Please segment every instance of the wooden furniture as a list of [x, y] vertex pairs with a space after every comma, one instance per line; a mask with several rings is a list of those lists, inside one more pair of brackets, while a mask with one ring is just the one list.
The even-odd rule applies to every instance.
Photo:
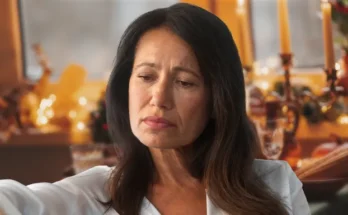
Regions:
[[0, 179], [13, 179], [26, 185], [38, 182], [54, 182], [63, 178], [63, 173], [67, 167], [71, 165], [72, 162], [70, 153], [69, 144], [2, 144], [0, 147]]

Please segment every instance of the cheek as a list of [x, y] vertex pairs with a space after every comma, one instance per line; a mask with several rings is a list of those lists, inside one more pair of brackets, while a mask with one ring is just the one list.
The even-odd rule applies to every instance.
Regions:
[[129, 84], [129, 90], [128, 94], [129, 100], [129, 110], [130, 118], [131, 120], [135, 118], [139, 112], [142, 106], [144, 105], [144, 101], [146, 97], [145, 94], [146, 94], [146, 90], [142, 89], [141, 88], [138, 84], [131, 80]]
[[181, 104], [177, 106], [180, 110], [177, 111], [181, 112], [181, 114], [185, 121], [190, 123], [194, 121], [196, 122], [197, 120], [201, 122], [206, 121], [209, 116], [208, 111], [208, 101], [204, 93], [201, 93], [201, 94], [193, 96], [189, 96], [185, 98], [181, 97], [179, 102]]

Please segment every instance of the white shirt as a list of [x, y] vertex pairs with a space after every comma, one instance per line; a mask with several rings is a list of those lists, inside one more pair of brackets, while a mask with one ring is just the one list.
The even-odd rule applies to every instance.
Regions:
[[[106, 184], [110, 175], [112, 168], [105, 166], [98, 166], [76, 175], [54, 183], [38, 183], [26, 186], [12, 180], [0, 180], [0, 211], [7, 215], [99, 215], [119, 215], [114, 209], [110, 209], [106, 214], [106, 207], [99, 203], [99, 201], [106, 202], [109, 200]], [[282, 200], [289, 209], [289, 213], [295, 215], [306, 215], [310, 214], [309, 207], [306, 198], [302, 189], [302, 184], [295, 174], [286, 162], [282, 161], [255, 160], [253, 166], [254, 170], [271, 189], [280, 196]], [[140, 215], [160, 215], [156, 208], [145, 198], [143, 199]], [[224, 215], [224, 212], [213, 204], [207, 195], [207, 215]]]

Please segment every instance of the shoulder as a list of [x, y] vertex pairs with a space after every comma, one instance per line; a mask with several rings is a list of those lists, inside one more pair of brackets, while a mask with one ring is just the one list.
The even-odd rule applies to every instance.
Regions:
[[100, 184], [100, 182], [104, 182], [108, 180], [114, 167], [102, 166], [96, 166], [70, 177], [68, 177], [60, 181], [54, 183], [68, 182], [76, 184], [76, 183], [81, 184], [87, 183], [96, 184], [94, 183]]
[[[94, 196], [102, 201], [108, 201], [109, 199], [108, 190], [107, 192], [109, 179], [114, 168], [106, 166], [97, 166], [83, 172], [54, 183], [54, 185], [65, 188], [66, 189], [73, 188], [77, 189], [86, 194], [90, 196]], [[34, 184], [28, 186], [32, 189], [34, 189], [36, 185]]]
[[277, 188], [277, 185], [279, 185], [279, 189], [285, 189], [285, 187], [289, 188], [290, 193], [293, 189], [297, 189], [300, 187], [302, 190], [302, 184], [300, 180], [299, 180], [294, 172], [286, 161], [276, 160], [265, 160], [255, 159], [253, 165], [253, 169], [256, 174], [268, 185], [271, 185], [272, 188]]
[[253, 163], [253, 169], [255, 173], [261, 177], [263, 176], [267, 176], [267, 175], [272, 173], [275, 172], [279, 174], [286, 174], [287, 172], [291, 170], [292, 171], [290, 167], [286, 161], [278, 160], [269, 160], [255, 159]]
[[109, 179], [111, 175], [113, 168], [106, 166], [97, 166], [83, 172], [56, 182], [52, 184], [46, 183], [40, 183], [29, 185], [28, 186], [29, 189], [39, 194], [43, 197], [47, 197], [47, 199], [54, 199], [58, 196], [68, 196], [83, 204], [89, 203], [90, 205], [96, 208], [100, 207], [99, 202], [108, 202], [110, 199], [109, 190], [108, 192], [109, 184]]
[[37, 183], [26, 186], [15, 181], [11, 180], [0, 180], [0, 210], [3, 209], [6, 214], [26, 214], [31, 215], [52, 214], [100, 214], [106, 212], [106, 206], [100, 203], [109, 201], [108, 182], [113, 168], [111, 168], [104, 166], [97, 166], [79, 174], [54, 183]]
[[304, 193], [302, 187], [302, 182], [298, 178], [294, 172], [286, 161], [274, 160], [260, 160], [256, 159], [253, 164], [253, 168], [255, 172], [264, 183], [268, 186], [271, 191], [279, 196], [279, 197], [291, 211], [291, 214], [310, 214], [308, 204]]
[[265, 184], [269, 186], [271, 190], [281, 195], [291, 195], [295, 192], [300, 189], [302, 190], [302, 183], [297, 177], [289, 165], [286, 161], [274, 160], [255, 160], [253, 166], [254, 171]]

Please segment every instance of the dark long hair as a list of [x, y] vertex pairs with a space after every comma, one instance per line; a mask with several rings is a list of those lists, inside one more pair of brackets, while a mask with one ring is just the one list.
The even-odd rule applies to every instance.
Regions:
[[166, 27], [189, 44], [197, 57], [201, 72], [211, 92], [212, 118], [201, 135], [193, 144], [193, 153], [186, 159], [192, 175], [205, 183], [208, 189], [208, 194], [211, 200], [219, 207], [230, 214], [258, 214], [266, 215], [273, 214], [282, 215], [287, 213], [282, 203], [254, 173], [252, 167], [257, 146], [257, 139], [255, 133], [248, 120], [245, 109], [245, 92], [242, 68], [237, 49], [231, 34], [225, 24], [216, 16], [199, 7], [184, 3], [179, 3], [167, 8], [158, 9], [145, 13], [134, 21], [126, 30], [121, 39], [118, 49], [115, 65], [109, 80], [107, 91], [107, 118], [113, 140], [117, 143], [117, 147], [120, 151], [120, 159], [110, 180], [110, 191], [111, 197], [110, 206], [122, 215], [135, 215], [139, 214], [142, 202], [153, 182], [155, 169], [149, 150], [133, 134], [130, 126], [128, 104], [128, 88], [137, 44], [141, 36], [149, 30], [160, 27]]

